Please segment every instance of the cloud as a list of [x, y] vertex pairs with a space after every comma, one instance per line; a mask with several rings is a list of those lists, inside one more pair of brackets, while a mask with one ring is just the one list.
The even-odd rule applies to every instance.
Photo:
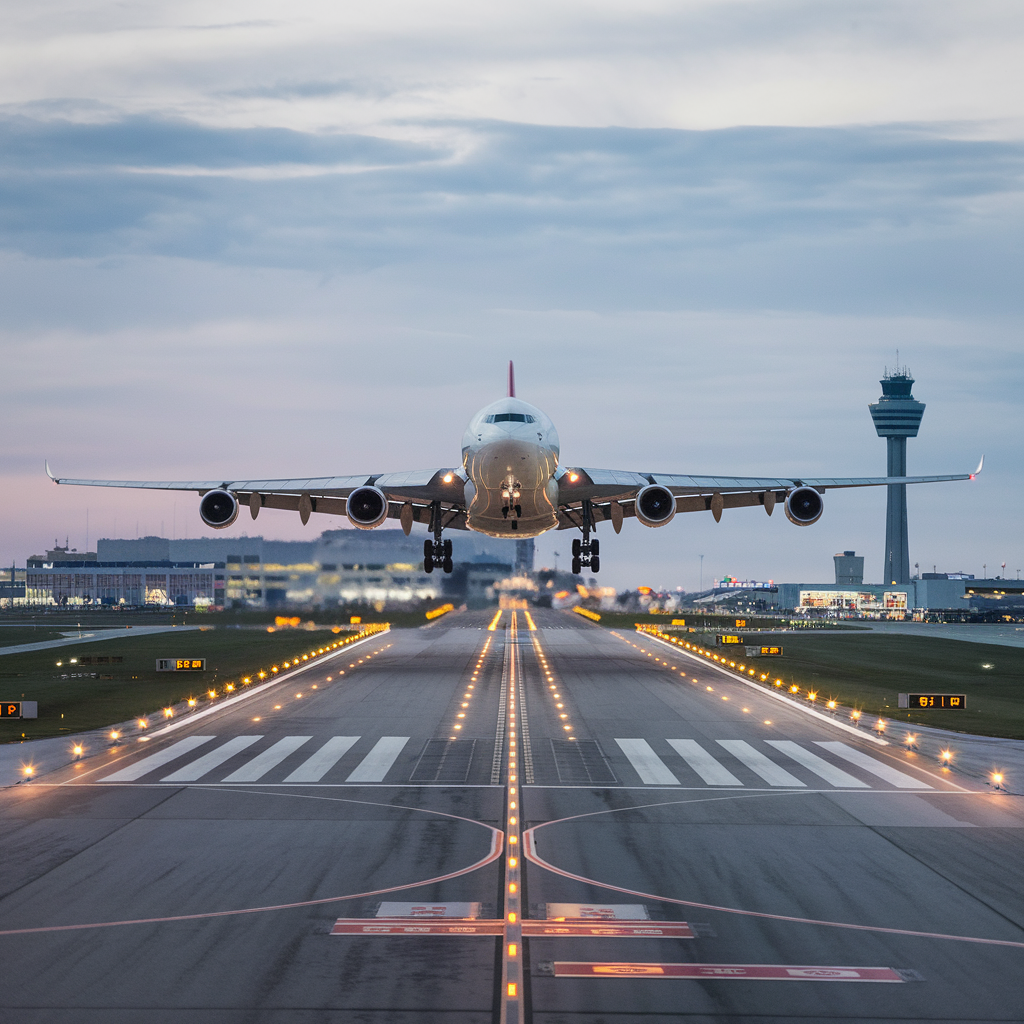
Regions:
[[325, 272], [365, 272], [416, 262], [427, 280], [468, 275], [486, 290], [488, 276], [524, 293], [562, 296], [560, 304], [696, 305], [700, 307], [928, 310], [1020, 310], [1021, 294], [1013, 282], [1021, 259], [1023, 142], [942, 138], [919, 127], [798, 129], [747, 128], [707, 131], [558, 128], [490, 123], [447, 125], [448, 141], [407, 141], [273, 129], [220, 129], [176, 120], [134, 117], [96, 125], [21, 117], [0, 120], [0, 247], [44, 258], [154, 256]]

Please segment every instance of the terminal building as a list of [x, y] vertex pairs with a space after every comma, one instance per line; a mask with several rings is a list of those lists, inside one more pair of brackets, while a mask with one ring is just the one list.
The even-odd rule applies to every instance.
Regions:
[[1024, 606], [1024, 582], [999, 579], [980, 580], [967, 573], [924, 573], [901, 584], [863, 584], [863, 557], [849, 550], [834, 555], [835, 579], [834, 583], [776, 583], [777, 592], [764, 594], [768, 607], [794, 612], [877, 617], [913, 617], [929, 611], [941, 612], [1018, 611]]
[[332, 530], [311, 541], [274, 541], [259, 537], [213, 537], [179, 540], [157, 537], [128, 540], [99, 540], [95, 554], [57, 548], [28, 558], [22, 587], [9, 586], [11, 604], [33, 606], [164, 606], [268, 608], [291, 606], [334, 607], [347, 604], [374, 604], [427, 600], [445, 596], [474, 598], [474, 603], [492, 600], [494, 583], [518, 566], [527, 572], [533, 569], [533, 542], [495, 540], [474, 534], [453, 536], [453, 552], [458, 571], [450, 577], [423, 572], [422, 538], [406, 537], [401, 530], [381, 529], [373, 531]]

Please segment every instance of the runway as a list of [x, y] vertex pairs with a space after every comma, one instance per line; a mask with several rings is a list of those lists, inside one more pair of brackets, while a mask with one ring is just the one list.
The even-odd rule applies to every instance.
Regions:
[[654, 1021], [1011, 1021], [1024, 1019], [1024, 860], [1021, 856], [1024, 800], [985, 789], [922, 758], [811, 717], [647, 636], [603, 629], [565, 613], [532, 611], [453, 614], [425, 628], [384, 633], [267, 690], [152, 740], [105, 749], [44, 779], [0, 791], [0, 1019], [17, 1022], [461, 1022], [530, 1021], [542, 1024]]

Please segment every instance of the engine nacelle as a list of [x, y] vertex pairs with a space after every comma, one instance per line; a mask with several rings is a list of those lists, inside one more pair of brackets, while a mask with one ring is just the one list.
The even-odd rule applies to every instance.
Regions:
[[798, 487], [788, 493], [785, 502], [785, 513], [790, 522], [799, 526], [808, 526], [818, 521], [823, 511], [823, 500], [821, 494], [812, 487]]
[[231, 526], [236, 520], [239, 509], [239, 502], [233, 493], [224, 489], [215, 489], [208, 492], [202, 497], [199, 509], [201, 518], [206, 525], [215, 529], [222, 529]]
[[660, 485], [652, 484], [641, 489], [636, 496], [635, 503], [636, 518], [644, 525], [650, 527], [658, 527], [663, 526], [670, 522], [676, 513], [676, 500], [674, 495], [666, 488]]
[[354, 489], [349, 496], [346, 503], [346, 514], [352, 525], [360, 529], [373, 529], [383, 524], [387, 518], [389, 509], [388, 499], [382, 491], [374, 486], [367, 485]]

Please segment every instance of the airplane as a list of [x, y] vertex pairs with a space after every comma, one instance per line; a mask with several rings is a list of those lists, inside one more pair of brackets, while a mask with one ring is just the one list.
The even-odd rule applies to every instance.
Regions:
[[262, 508], [298, 511], [304, 526], [312, 514], [345, 515], [355, 528], [370, 530], [396, 518], [408, 537], [415, 522], [425, 524], [431, 537], [424, 541], [424, 571], [453, 572], [452, 543], [442, 536], [444, 530], [471, 530], [498, 539], [532, 538], [552, 530], [577, 529], [582, 535], [572, 541], [572, 573], [600, 571], [600, 542], [591, 536], [601, 522], [609, 522], [617, 535], [627, 517], [653, 528], [666, 526], [677, 513], [707, 511], [719, 522], [725, 509], [760, 505], [770, 517], [776, 504], [782, 501], [786, 517], [798, 527], [817, 523], [824, 510], [822, 494], [828, 489], [972, 480], [982, 471], [984, 457], [974, 473], [915, 477], [815, 478], [697, 476], [562, 466], [558, 434], [547, 414], [516, 397], [514, 366], [509, 362], [507, 396], [484, 407], [471, 420], [463, 437], [461, 466], [431, 470], [352, 476], [290, 479], [157, 482], [90, 480], [56, 477], [45, 462], [46, 473], [55, 484], [199, 492], [199, 518], [214, 530], [233, 525], [244, 503], [255, 521]]

